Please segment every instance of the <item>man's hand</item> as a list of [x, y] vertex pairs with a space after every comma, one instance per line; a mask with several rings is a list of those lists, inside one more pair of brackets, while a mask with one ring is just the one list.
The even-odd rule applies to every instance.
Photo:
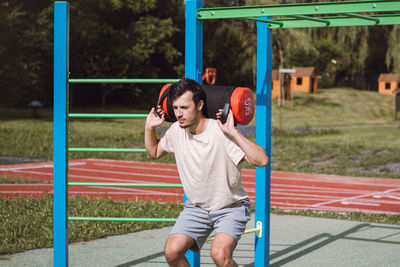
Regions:
[[230, 135], [228, 136], [232, 136], [232, 135], [236, 130], [234, 123], [234, 119], [232, 111], [233, 110], [229, 110], [229, 113], [226, 122], [223, 124], [220, 120], [220, 119], [222, 115], [222, 109], [219, 109], [218, 113], [216, 114], [217, 118], [217, 122], [220, 128], [224, 133]]
[[145, 125], [145, 136], [144, 141], [147, 154], [149, 159], [157, 159], [161, 157], [167, 153], [163, 150], [156, 137], [156, 127], [161, 126], [165, 120], [165, 116], [164, 112], [161, 108], [161, 106], [157, 106], [157, 111], [153, 107], [147, 117]]
[[161, 105], [157, 107], [157, 113], [154, 107], [151, 110], [147, 117], [145, 127], [149, 129], [150, 128], [154, 129], [155, 128], [162, 125], [164, 123], [165, 119], [165, 112], [161, 109]]

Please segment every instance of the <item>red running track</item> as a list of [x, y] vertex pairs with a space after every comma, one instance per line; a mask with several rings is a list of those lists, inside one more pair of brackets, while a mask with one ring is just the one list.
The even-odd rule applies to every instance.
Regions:
[[[304, 209], [327, 211], [400, 214], [400, 180], [395, 179], [350, 177], [329, 175], [283, 172], [272, 171], [271, 176], [271, 206], [287, 210]], [[69, 182], [90, 182], [175, 183], [180, 183], [177, 170], [175, 164], [165, 164], [110, 160], [87, 159], [85, 160], [70, 160]], [[116, 200], [137, 199], [145, 200], [149, 199], [160, 202], [181, 202], [183, 198], [183, 190], [179, 188], [93, 187], [69, 186], [69, 195], [84, 195], [92, 197], [109, 197]], [[53, 167], [52, 162], [30, 164], [6, 165], [0, 165], [0, 175], [10, 177], [24, 177], [47, 181], [53, 181]], [[52, 184], [0, 184], [0, 196], [13, 197], [38, 197], [44, 194], [53, 192]], [[242, 182], [253, 203], [255, 199], [255, 170], [242, 169]]]

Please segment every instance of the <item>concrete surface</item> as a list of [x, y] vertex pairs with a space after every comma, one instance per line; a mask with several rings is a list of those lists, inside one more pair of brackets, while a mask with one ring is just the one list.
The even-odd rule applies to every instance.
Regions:
[[[392, 225], [307, 217], [283, 215], [271, 215], [270, 252], [270, 266], [400, 266], [400, 225]], [[172, 227], [165, 228], [100, 239], [88, 242], [82, 242], [69, 245], [69, 266], [127, 267], [132, 266], [166, 266], [163, 250], [164, 243]], [[0, 256], [0, 266], [9, 267], [30, 266], [53, 266], [53, 249], [39, 249], [11, 255]], [[234, 257], [240, 266], [253, 266], [254, 234], [249, 234], [242, 237], [234, 253]], [[201, 252], [201, 266], [214, 266], [210, 254], [210, 243], [206, 243]], [[254, 221], [248, 223], [248, 228], [252, 228]]]

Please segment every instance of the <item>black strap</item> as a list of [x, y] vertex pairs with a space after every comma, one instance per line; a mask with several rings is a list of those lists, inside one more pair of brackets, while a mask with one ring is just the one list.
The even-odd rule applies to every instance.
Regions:
[[171, 86], [171, 84], [163, 93], [159, 98], [155, 107], [156, 111], [158, 107], [160, 104], [161, 106], [162, 101], [166, 98], [169, 93]]
[[[166, 114], [165, 119], [165, 120], [169, 122], [175, 122], [176, 120], [172, 106], [172, 102], [170, 98], [167, 98], [166, 108], [168, 113], [168, 117]], [[163, 93], [159, 98], [155, 107], [156, 112], [160, 118], [161, 116], [157, 111], [158, 106], [161, 105], [162, 105], [163, 100], [167, 97], [171, 89], [172, 83]]]

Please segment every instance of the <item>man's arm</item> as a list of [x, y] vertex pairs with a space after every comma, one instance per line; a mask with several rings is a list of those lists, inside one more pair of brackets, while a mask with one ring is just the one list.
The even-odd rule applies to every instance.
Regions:
[[[267, 165], [269, 160], [263, 147], [251, 141], [241, 134], [234, 126], [234, 121], [232, 111], [230, 110], [226, 123], [224, 124], [218, 119], [217, 122], [222, 131], [226, 134], [244, 151], [245, 155], [244, 157], [247, 162], [253, 166], [263, 167]], [[221, 117], [220, 116], [221, 112], [217, 113], [217, 118]]]
[[158, 159], [168, 153], [162, 148], [162, 147], [159, 140], [156, 137], [156, 127], [162, 125], [165, 120], [164, 110], [163, 112], [159, 106], [158, 110], [158, 113], [161, 114], [160, 116], [157, 114], [154, 108], [152, 108], [146, 120], [145, 127], [145, 136], [144, 141], [147, 154], [148, 159]]

